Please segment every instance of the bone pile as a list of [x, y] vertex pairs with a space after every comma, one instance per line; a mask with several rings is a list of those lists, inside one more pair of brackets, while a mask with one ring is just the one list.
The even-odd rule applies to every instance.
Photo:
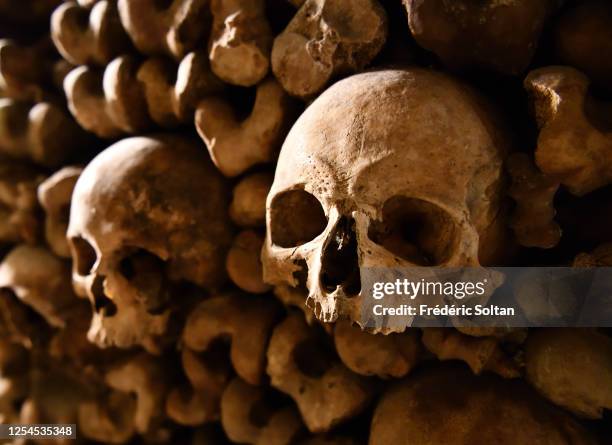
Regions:
[[[367, 332], [359, 327], [359, 269], [365, 267], [503, 265], [592, 267], [612, 265], [612, 2], [601, 0], [0, 0], [0, 423], [78, 425], [77, 440], [15, 441], [20, 444], [345, 445], [612, 444], [612, 332], [608, 329], [409, 328], [401, 332]], [[522, 304], [537, 304], [534, 285], [525, 283]]]

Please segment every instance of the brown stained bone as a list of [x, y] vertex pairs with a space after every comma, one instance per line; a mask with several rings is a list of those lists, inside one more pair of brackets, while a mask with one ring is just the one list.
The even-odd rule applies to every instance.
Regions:
[[612, 266], [612, 243], [607, 243], [599, 246], [591, 252], [578, 254], [575, 258], [572, 265], [574, 267], [608, 267]]
[[60, 166], [70, 157], [76, 154], [87, 140], [85, 135], [79, 126], [59, 107], [49, 103], [41, 102], [33, 106], [27, 102], [16, 101], [9, 99], [0, 99], [0, 153], [16, 159], [28, 160], [45, 167], [51, 168]]
[[12, 40], [4, 39], [0, 40], [0, 93], [4, 96], [15, 100], [32, 101], [40, 101], [50, 99], [57, 100], [57, 95], [50, 91], [52, 86], [50, 80], [56, 62], [51, 43], [48, 39], [44, 38], [31, 45], [23, 45]]
[[282, 85], [289, 94], [303, 98], [310, 98], [319, 92], [335, 77], [359, 71], [369, 64], [384, 45], [387, 35], [387, 20], [385, 11], [377, 0], [306, 0], [288, 26], [274, 41], [271, 58], [272, 70]]
[[262, 265], [260, 257], [261, 251], [264, 241], [264, 236], [256, 231], [252, 230], [244, 230], [235, 237], [226, 259], [226, 269], [229, 277], [239, 288], [247, 292], [255, 294], [260, 294], [268, 292], [272, 287], [263, 281]]
[[98, 382], [102, 382], [104, 378], [104, 370], [107, 365], [122, 358], [124, 352], [112, 349], [102, 350], [92, 343], [88, 341], [87, 337], [91, 316], [91, 310], [88, 303], [84, 300], [80, 300], [61, 315], [67, 321], [62, 329], [54, 331], [47, 347], [47, 352], [50, 358], [59, 363], [63, 363], [68, 368], [76, 369], [85, 378], [92, 379]]
[[66, 236], [69, 218], [70, 207], [72, 192], [77, 181], [82, 171], [81, 167], [68, 166], [61, 169], [56, 172], [39, 185], [37, 195], [41, 206], [45, 212], [45, 236], [47, 243], [52, 251], [61, 258], [71, 258], [70, 251]]
[[90, 8], [94, 6], [97, 3], [104, 0], [76, 0], [77, 3], [81, 6], [86, 8]]
[[4, 377], [10, 377], [22, 374], [26, 374], [29, 363], [29, 357], [26, 349], [19, 345], [12, 342], [7, 338], [0, 335], [0, 374]]
[[183, 369], [190, 385], [183, 385], [170, 391], [166, 400], [166, 413], [171, 419], [180, 424], [193, 426], [202, 424], [206, 422], [217, 421], [220, 417], [220, 402], [223, 391], [231, 377], [231, 366], [225, 363], [223, 359], [213, 352], [212, 354], [198, 354], [185, 347], [181, 353]]
[[612, 410], [612, 338], [593, 330], [581, 329], [542, 329], [531, 333], [526, 342], [525, 355], [527, 380], [546, 398], [581, 417], [590, 418], [601, 418], [605, 409]]
[[209, 43], [209, 55], [213, 72], [224, 81], [231, 84], [248, 87], [255, 85], [265, 78], [269, 69], [269, 60], [273, 36], [265, 14], [266, 4], [264, 0], [210, 0], [210, 6], [213, 18], [212, 27]]
[[149, 355], [142, 353], [133, 357], [123, 364], [113, 367], [106, 375], [106, 382], [110, 388], [120, 392], [132, 395], [136, 402], [135, 409], [133, 413], [133, 423], [136, 431], [142, 434], [152, 429], [163, 417], [163, 404], [167, 387], [167, 378], [162, 362]]
[[154, 0], [118, 0], [118, 8], [122, 24], [136, 47], [142, 53], [148, 55], [169, 55], [179, 60], [189, 52], [204, 46], [206, 37], [210, 28], [209, 0], [170, 0], [162, 2]]
[[113, 391], [107, 396], [94, 401], [88, 401], [81, 404], [78, 409], [78, 423], [81, 434], [88, 439], [104, 443], [117, 444], [126, 443], [136, 434], [134, 420], [134, 413], [136, 409], [137, 402], [130, 394], [117, 391]]
[[11, 423], [19, 423], [19, 417], [20, 401], [25, 399], [29, 391], [28, 355], [26, 349], [19, 345], [11, 342], [6, 338], [0, 338], [0, 421], [2, 424]]
[[230, 360], [237, 374], [247, 382], [256, 385], [261, 383], [264, 376], [266, 353], [269, 338], [273, 327], [279, 316], [279, 310], [275, 300], [250, 296], [224, 295], [210, 298], [204, 301], [192, 311], [187, 320], [183, 333], [183, 342], [190, 350], [202, 352], [210, 348], [214, 342], [223, 339], [229, 339], [231, 343], [230, 350]]
[[266, 198], [273, 181], [273, 174], [269, 172], [257, 172], [246, 176], [237, 183], [233, 190], [233, 198], [230, 207], [230, 217], [235, 224], [241, 227], [265, 227], [265, 214]]
[[293, 103], [275, 79], [268, 79], [258, 85], [254, 104], [249, 116], [241, 122], [235, 111], [227, 101], [218, 97], [206, 98], [198, 105], [195, 116], [196, 129], [206, 145], [215, 165], [226, 176], [231, 177], [238, 176], [256, 164], [272, 162], [276, 157], [280, 145], [293, 119], [294, 113]]
[[526, 153], [514, 153], [507, 160], [507, 169], [512, 179], [512, 184], [509, 190], [509, 195], [516, 201], [516, 206], [511, 224], [519, 243], [524, 246], [528, 247], [551, 248], [558, 244], [561, 237], [561, 227], [554, 221], [555, 211], [553, 200], [560, 185], [560, 183], [540, 172]]
[[66, 60], [75, 65], [87, 65], [91, 64], [103, 66], [119, 55], [127, 52], [131, 49], [129, 40], [120, 22], [116, 4], [110, 0], [101, 0], [92, 5], [90, 9], [72, 1], [65, 2], [55, 10], [51, 18], [51, 35], [56, 48]]
[[418, 0], [402, 0], [408, 12], [408, 20], [411, 32], [419, 45], [434, 52], [444, 64], [454, 69], [466, 69], [483, 68], [507, 74], [519, 74], [527, 68], [537, 48], [540, 34], [549, 16], [557, 9], [561, 2], [557, 0], [513, 0], [509, 1], [489, 0], [477, 2], [462, 0], [449, 2], [445, 0], [422, 1]]
[[556, 51], [559, 58], [563, 63], [574, 67], [582, 71], [595, 83], [608, 91], [612, 92], [612, 29], [609, 25], [612, 20], [612, 5], [606, 0], [587, 0], [579, 3], [573, 7], [567, 9], [556, 23], [554, 32]]
[[382, 397], [374, 413], [371, 426], [369, 445], [425, 445], [436, 444], [455, 445], [478, 444], [515, 444], [594, 445], [598, 442], [568, 414], [551, 406], [524, 383], [518, 380], [504, 380], [492, 374], [474, 375], [465, 367], [447, 364], [422, 371], [389, 388]]
[[70, 276], [70, 264], [58, 258], [45, 248], [25, 245], [19, 245], [9, 252], [0, 265], [0, 288], [10, 289], [19, 300], [33, 309], [43, 317], [51, 326], [64, 328], [69, 308], [75, 304], [77, 300], [72, 290]]
[[29, 350], [35, 349], [46, 343], [51, 333], [50, 327], [45, 320], [32, 309], [21, 302], [17, 296], [9, 289], [5, 288], [0, 288], [0, 338], [4, 338]]
[[19, 401], [25, 399], [29, 388], [29, 356], [27, 350], [21, 345], [11, 342], [9, 338], [0, 335], [0, 422], [5, 423], [17, 423], [18, 419]]
[[[184, 373], [194, 389], [204, 395], [210, 394], [214, 400], [216, 405], [216, 414], [218, 417], [218, 405], [221, 395], [233, 375], [232, 367], [227, 357], [223, 356], [224, 350], [222, 341], [219, 345], [214, 345], [207, 351], [200, 353], [193, 351], [188, 348], [184, 347], [181, 353], [181, 361]], [[219, 420], [216, 416], [214, 420]]]
[[317, 321], [316, 317], [313, 311], [308, 308], [305, 303], [308, 293], [307, 289], [300, 287], [294, 287], [284, 284], [280, 284], [273, 287], [274, 296], [287, 307], [294, 307], [300, 310], [303, 314], [308, 325], [311, 325]]
[[473, 337], [492, 337], [514, 344], [522, 344], [528, 336], [528, 332], [527, 328], [501, 327], [495, 327], [469, 326], [455, 326], [455, 329], [464, 334]]
[[125, 133], [130, 134], [143, 131], [150, 126], [146, 103], [141, 87], [137, 82], [136, 75], [138, 65], [135, 60], [127, 56], [121, 56], [110, 63], [103, 72], [96, 69], [84, 66], [77, 67], [68, 73], [64, 80], [63, 85], [70, 111], [81, 127], [101, 138], [116, 138]]
[[221, 402], [221, 422], [228, 438], [233, 442], [254, 445], [291, 445], [304, 428], [300, 415], [296, 408], [292, 405], [284, 406], [274, 406], [274, 401], [269, 389], [251, 385], [236, 377], [225, 389]]
[[149, 113], [152, 119], [156, 124], [167, 127], [176, 125], [180, 123], [189, 123], [193, 118], [193, 113], [200, 100], [204, 97], [222, 90], [222, 84], [212, 73], [206, 55], [202, 52], [193, 52], [188, 54], [183, 58], [178, 66], [166, 59], [154, 58], [145, 61], [139, 69], [137, 77], [143, 88]]
[[[65, 78], [72, 69], [75, 67], [64, 59], [60, 59], [54, 64], [51, 76], [52, 78], [52, 82], [55, 88], [63, 92], [63, 83]], [[62, 97], [64, 101], [66, 96], [62, 95]]]
[[325, 432], [361, 412], [365, 407], [373, 395], [373, 383], [367, 379], [354, 373], [344, 366], [325, 342], [327, 341], [315, 327], [308, 327], [302, 315], [293, 312], [274, 329], [267, 354], [268, 363], [267, 370], [273, 387], [287, 394], [296, 402], [307, 428], [312, 432]]
[[524, 81], [524, 85], [531, 98], [538, 126], [540, 130], [535, 158], [537, 166], [545, 174], [558, 179], [564, 185], [575, 195], [582, 196], [612, 182], [612, 122], [609, 117], [612, 104], [599, 101], [589, 95], [589, 81], [585, 75], [572, 67], [544, 67], [530, 72]]
[[171, 390], [166, 401], [166, 413], [169, 419], [180, 425], [191, 426], [197, 426], [209, 422], [217, 420], [219, 416], [218, 397], [213, 398], [209, 395], [203, 395], [186, 384]]
[[[267, 200], [267, 236], [262, 255], [264, 281], [274, 285], [284, 284], [309, 288], [306, 303], [321, 321], [334, 321], [341, 315], [363, 324], [360, 274], [363, 267], [466, 266], [491, 263], [490, 252], [505, 248], [509, 238], [497, 230], [505, 194], [503, 162], [509, 143], [504, 131], [494, 120], [495, 113], [463, 85], [445, 74], [418, 68], [401, 70], [382, 70], [358, 74], [337, 82], [311, 103], [289, 132], [279, 155], [274, 181]], [[373, 332], [404, 332], [406, 319], [377, 318]], [[449, 112], [440, 120], [440, 100]], [[399, 171], [419, 172], [407, 176]]]
[[152, 58], [141, 64], [131, 57], [123, 56], [112, 61], [103, 72], [82, 66], [69, 73], [64, 82], [64, 88], [71, 112], [82, 127], [102, 138], [113, 138], [123, 134], [136, 134], [148, 129], [154, 123], [163, 127], [173, 127], [181, 123], [188, 123], [192, 118], [196, 105], [203, 96], [219, 91], [222, 85], [211, 73], [206, 54], [202, 52], [187, 54], [178, 65], [166, 59]]
[[[77, 424], [78, 414], [79, 405], [91, 399], [97, 389], [80, 380], [80, 376], [71, 372], [65, 366], [51, 362], [39, 356], [38, 360], [34, 360], [30, 369], [30, 389], [27, 397], [20, 410], [20, 423], [25, 424]], [[58, 445], [68, 445], [75, 441], [67, 438], [60, 438], [54, 442]]]
[[[161, 135], [127, 138], [108, 147], [92, 160], [83, 171], [73, 191], [68, 236], [73, 262], [73, 284], [79, 296], [87, 296], [92, 306], [93, 316], [89, 338], [101, 347], [116, 346], [124, 348], [140, 345], [150, 347], [164, 343], [170, 317], [181, 312], [185, 292], [181, 283], [189, 283], [209, 291], [222, 287], [226, 279], [224, 262], [232, 237], [227, 209], [229, 205], [229, 186], [214, 167], [198, 140], [176, 134]], [[206, 197], [203, 201], [195, 196]]]
[[36, 190], [39, 184], [44, 180], [44, 176], [30, 166], [16, 161], [4, 159], [0, 155], [0, 243], [13, 243], [26, 242], [30, 244], [34, 243], [38, 240], [40, 231], [39, 210], [36, 195]]
[[440, 360], [462, 360], [468, 365], [474, 374], [480, 374], [485, 371], [491, 371], [505, 378], [516, 378], [522, 375], [518, 366], [512, 358], [507, 356], [501, 348], [499, 339], [492, 337], [473, 337], [465, 335], [451, 328], [424, 328], [422, 338], [423, 345]]
[[421, 348], [418, 333], [415, 329], [399, 334], [393, 333], [388, 335], [376, 334], [371, 334], [362, 330], [348, 321], [343, 320], [336, 322], [334, 330], [334, 340], [337, 353], [344, 364], [355, 373], [366, 376], [377, 376], [381, 378], [399, 378], [406, 375], [417, 365], [421, 358]]

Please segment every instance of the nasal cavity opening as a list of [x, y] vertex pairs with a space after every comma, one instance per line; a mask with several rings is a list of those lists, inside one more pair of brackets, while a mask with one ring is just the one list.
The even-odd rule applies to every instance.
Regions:
[[104, 288], [104, 284], [105, 276], [97, 275], [94, 279], [92, 284], [91, 291], [93, 297], [93, 301], [94, 311], [99, 314], [106, 317], [110, 317], [114, 316], [117, 312], [117, 308], [114, 302], [109, 298], [105, 295]]
[[357, 239], [354, 228], [355, 223], [353, 219], [343, 216], [338, 222], [327, 240], [323, 250], [320, 282], [325, 291], [330, 293], [334, 291], [339, 287], [343, 289], [347, 296], [355, 296], [359, 294], [361, 290], [361, 284], [358, 257], [358, 246]]

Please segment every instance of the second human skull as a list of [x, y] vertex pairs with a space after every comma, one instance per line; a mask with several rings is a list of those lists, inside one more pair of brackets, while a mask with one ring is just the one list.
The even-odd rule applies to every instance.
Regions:
[[337, 83], [315, 100], [294, 125], [281, 150], [274, 181], [267, 202], [267, 238], [262, 254], [265, 280], [273, 284], [305, 285], [308, 289], [307, 303], [322, 321], [333, 321], [341, 314], [357, 321], [361, 295], [360, 270], [365, 267], [468, 266], [489, 262], [498, 243], [499, 216], [503, 192], [503, 158], [507, 142], [491, 111], [474, 92], [446, 75], [423, 69], [374, 71], [354, 76]]
[[165, 332], [170, 312], [170, 283], [185, 281], [209, 290], [223, 283], [225, 253], [231, 241], [231, 228], [228, 215], [228, 192], [225, 181], [214, 167], [203, 148], [190, 139], [175, 136], [130, 137], [106, 149], [85, 168], [75, 187], [72, 199], [68, 236], [73, 262], [73, 282], [77, 293], [90, 299], [94, 312], [88, 338], [101, 346], [115, 345], [123, 348], [138, 345], [150, 346]]

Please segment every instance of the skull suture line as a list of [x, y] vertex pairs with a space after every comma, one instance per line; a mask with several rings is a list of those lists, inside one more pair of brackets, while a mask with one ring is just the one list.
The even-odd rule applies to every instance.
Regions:
[[215, 168], [202, 147], [192, 140], [175, 136], [130, 137], [113, 145], [99, 155], [85, 168], [75, 187], [72, 199], [68, 236], [71, 252], [74, 260], [73, 283], [78, 294], [89, 298], [95, 311], [88, 337], [100, 346], [113, 345], [127, 347], [138, 344], [155, 349], [156, 340], [165, 333], [172, 305], [172, 282], [188, 281], [209, 290], [223, 283], [224, 276], [224, 258], [231, 241], [231, 227], [228, 214], [229, 194], [224, 180]]
[[360, 302], [360, 267], [461, 266], [485, 264], [491, 261], [501, 238], [500, 214], [503, 183], [502, 167], [506, 141], [491, 112], [475, 93], [443, 74], [421, 69], [375, 71], [341, 80], [315, 100], [294, 125], [281, 150], [273, 185], [267, 199], [267, 237], [262, 254], [265, 280], [272, 284], [306, 285], [308, 289], [307, 303], [321, 320], [332, 321], [342, 314], [358, 322]]

